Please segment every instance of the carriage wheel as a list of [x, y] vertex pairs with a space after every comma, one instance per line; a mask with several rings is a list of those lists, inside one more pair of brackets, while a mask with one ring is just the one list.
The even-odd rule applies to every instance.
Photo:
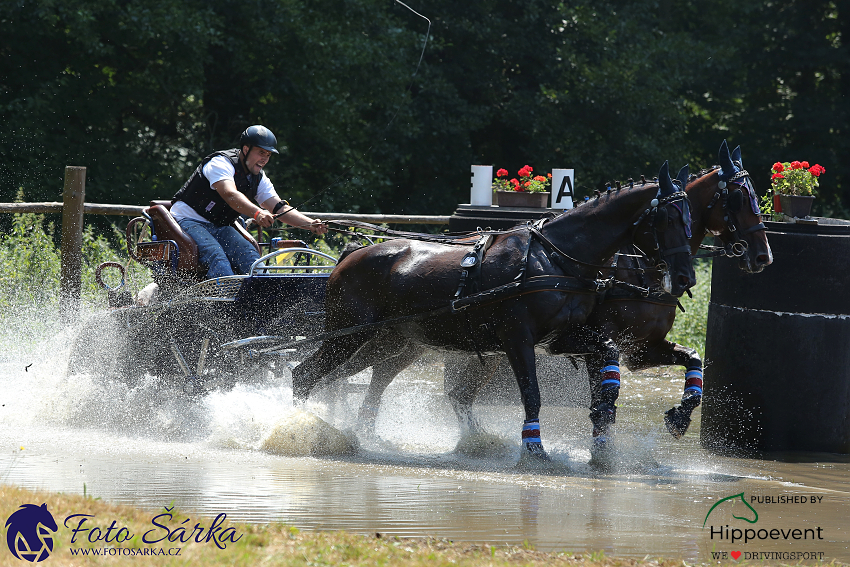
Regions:
[[268, 364], [260, 360], [246, 359], [243, 352], [236, 350], [225, 350], [220, 347], [231, 339], [219, 332], [199, 323], [194, 323], [190, 328], [188, 333], [170, 337], [167, 346], [171, 361], [171, 375], [177, 374], [176, 384], [188, 395], [196, 395], [215, 390], [229, 390], [238, 382], [252, 382], [258, 375], [265, 376], [264, 370], [268, 370]]

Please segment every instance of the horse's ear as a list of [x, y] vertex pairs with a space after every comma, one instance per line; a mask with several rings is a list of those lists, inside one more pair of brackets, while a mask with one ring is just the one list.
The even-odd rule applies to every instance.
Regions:
[[718, 158], [721, 169], [720, 175], [721, 179], [725, 181], [731, 178], [736, 172], [736, 170], [729, 152], [726, 140], [723, 140], [718, 153]]
[[669, 162], [665, 161], [661, 167], [658, 176], [660, 192], [661, 195], [668, 195], [675, 192], [675, 188], [670, 177], [669, 170]]
[[686, 189], [689, 176], [689, 164], [687, 164], [681, 168], [676, 177], [676, 178], [680, 183], [679, 191], [685, 191]]
[[739, 144], [732, 152], [731, 155], [731, 160], [738, 163], [743, 167], [742, 163], [741, 152], [741, 148]]

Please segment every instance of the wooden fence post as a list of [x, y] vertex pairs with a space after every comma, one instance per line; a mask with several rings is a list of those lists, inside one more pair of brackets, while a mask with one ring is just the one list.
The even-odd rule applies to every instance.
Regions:
[[60, 310], [62, 322], [68, 324], [76, 320], [79, 312], [79, 304], [81, 296], [81, 273], [82, 239], [84, 212], [86, 167], [66, 166], [63, 191], [61, 250], [60, 297]]

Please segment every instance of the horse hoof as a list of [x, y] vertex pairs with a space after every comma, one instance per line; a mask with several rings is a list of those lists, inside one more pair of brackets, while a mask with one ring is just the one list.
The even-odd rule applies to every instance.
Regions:
[[591, 457], [589, 463], [594, 468], [606, 470], [613, 469], [614, 463], [614, 452], [612, 444], [612, 439], [606, 436], [598, 436], [593, 438], [593, 443], [591, 447]]
[[536, 442], [523, 443], [523, 447], [525, 454], [540, 460], [545, 461], [551, 461], [551, 459], [546, 452], [541, 443]]
[[668, 431], [674, 438], [679, 439], [684, 436], [688, 429], [692, 419], [679, 407], [673, 407], [665, 413], [664, 421]]

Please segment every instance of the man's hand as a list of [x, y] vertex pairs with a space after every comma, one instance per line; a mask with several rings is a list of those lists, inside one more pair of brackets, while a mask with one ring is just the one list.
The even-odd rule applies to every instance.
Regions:
[[258, 209], [258, 211], [253, 218], [255, 223], [262, 227], [267, 228], [273, 225], [275, 221], [274, 216], [269, 212], [263, 209]]
[[326, 234], [328, 231], [328, 226], [322, 221], [318, 219], [314, 219], [308, 227], [307, 227], [313, 234], [320, 235]]

